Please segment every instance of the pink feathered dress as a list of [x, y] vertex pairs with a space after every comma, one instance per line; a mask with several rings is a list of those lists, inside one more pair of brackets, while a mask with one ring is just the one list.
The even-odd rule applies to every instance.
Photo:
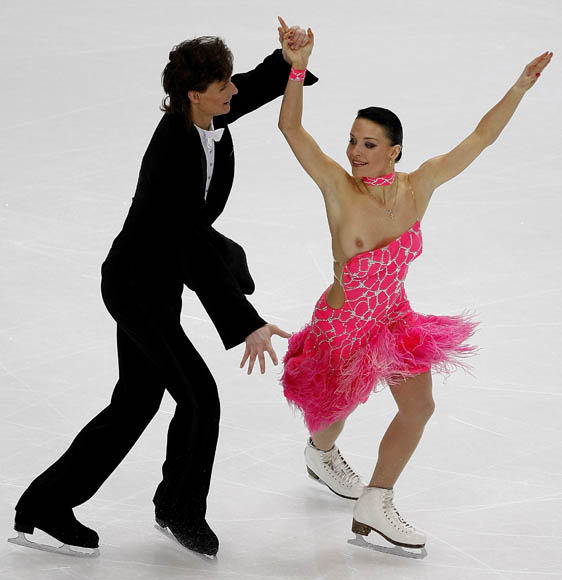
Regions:
[[422, 237], [419, 220], [414, 225], [386, 246], [357, 254], [344, 265], [342, 279], [346, 300], [341, 308], [333, 309], [325, 301], [326, 290], [317, 302], [311, 322], [289, 339], [289, 347], [284, 359], [284, 371], [281, 379], [287, 401], [303, 412], [308, 429], [313, 433], [349, 415], [358, 404], [366, 402], [371, 392], [397, 381], [432, 369], [443, 373], [463, 364], [461, 359], [475, 350], [464, 342], [473, 334], [476, 324], [466, 316], [438, 316], [418, 314], [410, 307], [404, 288], [404, 284], [409, 264], [422, 253]]

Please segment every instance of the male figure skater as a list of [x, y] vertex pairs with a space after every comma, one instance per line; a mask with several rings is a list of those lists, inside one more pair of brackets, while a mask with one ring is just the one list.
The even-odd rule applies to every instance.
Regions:
[[[270, 341], [273, 334], [288, 338], [288, 334], [263, 320], [246, 298], [254, 289], [243, 249], [211, 227], [224, 208], [232, 185], [234, 170], [233, 144], [228, 124], [283, 94], [291, 66], [279, 48], [252, 71], [232, 76], [232, 53], [220, 38], [202, 37], [181, 43], [172, 50], [162, 76], [164, 89], [163, 116], [143, 157], [136, 192], [128, 216], [102, 267], [102, 295], [107, 308], [117, 323], [119, 378], [109, 405], [85, 426], [62, 457], [31, 483], [16, 505], [15, 529], [19, 532], [16, 543], [42, 549], [46, 548], [24, 537], [38, 527], [64, 544], [59, 551], [76, 554], [69, 546], [91, 549], [97, 556], [98, 534], [77, 521], [71, 509], [90, 499], [127, 454], [159, 408], [165, 388], [177, 403], [169, 428], [163, 478], [154, 495], [156, 522], [188, 549], [213, 557], [218, 552], [218, 539], [205, 520], [206, 504], [218, 433], [220, 407], [216, 384], [207, 366], [185, 334], [180, 323], [181, 297], [184, 284], [197, 294], [215, 326], [227, 350], [245, 341], [246, 348], [241, 367], [247, 360], [250, 374], [257, 356], [263, 374], [266, 350], [276, 365], [278, 361]], [[306, 31], [296, 27], [283, 34], [291, 34], [294, 47], [306, 43]], [[308, 74], [307, 85], [318, 81]]]

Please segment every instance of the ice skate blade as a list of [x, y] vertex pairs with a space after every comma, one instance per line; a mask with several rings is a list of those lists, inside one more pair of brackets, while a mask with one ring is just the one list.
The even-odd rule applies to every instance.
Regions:
[[155, 524], [154, 527], [165, 536], [173, 541], [177, 546], [181, 547], [184, 554], [187, 550], [188, 553], [193, 555], [204, 561], [209, 563], [213, 563], [217, 562], [217, 556], [204, 554], [189, 549], [182, 545], [168, 529], [167, 527], [163, 527], [158, 524]]
[[[412, 548], [406, 549], [400, 546], [388, 547], [370, 543], [365, 540], [363, 536], [355, 533], [355, 538], [347, 540], [348, 544], [357, 546], [362, 548], [366, 548], [380, 553], [384, 553], [406, 558], [417, 559], [424, 559], [427, 555], [427, 551], [425, 547], [421, 548]], [[417, 551], [408, 551], [411, 550], [419, 550]]]
[[14, 538], [8, 538], [8, 542], [28, 548], [35, 549], [41, 551], [50, 552], [80, 558], [97, 558], [100, 554], [99, 548], [85, 548], [77, 546], [72, 546], [68, 544], [62, 544], [58, 547], [42, 544], [28, 540], [23, 532], [18, 532], [18, 536]]
[[408, 544], [399, 542], [392, 539], [380, 531], [366, 524], [364, 524], [353, 519], [352, 526], [352, 532], [358, 535], [365, 536], [369, 535], [371, 531], [377, 533], [389, 542], [395, 545], [395, 546], [412, 549], [423, 549], [426, 543], [417, 545], [413, 544]]
[[326, 487], [333, 493], [339, 497], [346, 499], [352, 500], [353, 501], [357, 501], [358, 497], [352, 497], [343, 495], [335, 491], [326, 483], [318, 476], [307, 466], [307, 471], [309, 478]]

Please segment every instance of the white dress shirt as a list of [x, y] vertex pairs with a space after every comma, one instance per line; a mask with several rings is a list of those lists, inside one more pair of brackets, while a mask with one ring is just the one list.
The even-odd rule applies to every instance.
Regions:
[[205, 154], [207, 170], [206, 172], [205, 199], [206, 200], [209, 187], [212, 178], [215, 162], [215, 142], [220, 140], [225, 129], [214, 130], [213, 123], [211, 122], [210, 130], [205, 130], [196, 125], [195, 126], [199, 133]]

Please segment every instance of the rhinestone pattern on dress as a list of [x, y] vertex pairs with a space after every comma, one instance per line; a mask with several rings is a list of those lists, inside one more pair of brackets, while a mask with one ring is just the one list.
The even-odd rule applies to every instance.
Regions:
[[383, 324], [387, 325], [397, 320], [409, 307], [404, 288], [404, 283], [409, 265], [422, 251], [422, 237], [418, 222], [390, 244], [381, 248], [360, 253], [352, 258], [345, 264], [342, 279], [346, 299], [344, 305], [339, 309], [333, 309], [325, 302], [326, 289], [317, 304], [310, 327], [310, 336], [306, 350], [312, 353], [318, 349], [329, 349], [331, 370], [341, 366], [359, 346], [363, 346], [376, 326]]
[[357, 254], [344, 265], [341, 282], [345, 293], [345, 302], [340, 309], [331, 308], [326, 302], [326, 290], [317, 302], [311, 322], [290, 338], [288, 350], [284, 358], [284, 371], [281, 379], [286, 397], [291, 404], [302, 411], [309, 430], [313, 432], [337, 420], [345, 418], [357, 405], [366, 401], [372, 391], [387, 384], [433, 369], [442, 372], [449, 372], [452, 368], [465, 366], [459, 359], [472, 353], [475, 348], [464, 343], [472, 334], [476, 325], [466, 315], [454, 316], [439, 316], [418, 314], [412, 310], [405, 293], [404, 284], [410, 263], [422, 253], [422, 237], [419, 221], [386, 246]]

